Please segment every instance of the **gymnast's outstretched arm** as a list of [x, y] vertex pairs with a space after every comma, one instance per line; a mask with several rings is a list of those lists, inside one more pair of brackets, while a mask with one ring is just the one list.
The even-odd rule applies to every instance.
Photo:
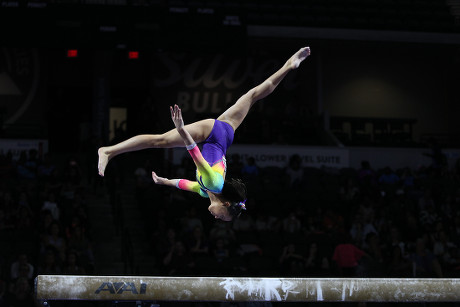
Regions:
[[175, 187], [182, 190], [187, 191], [198, 193], [201, 196], [206, 198], [209, 196], [205, 192], [201, 190], [199, 183], [196, 181], [192, 181], [185, 179], [170, 179], [163, 177], [158, 176], [153, 170], [152, 172], [152, 177], [155, 184], [164, 185], [172, 187]]
[[[213, 177], [217, 176], [210, 166], [204, 158], [189, 132], [184, 128], [184, 124], [180, 108], [176, 104], [174, 107], [170, 107], [171, 117], [176, 128], [179, 134], [183, 140], [198, 170], [202, 176], [204, 184], [211, 184], [218, 181]], [[158, 176], [155, 172], [152, 172], [152, 177], [155, 183], [161, 185], [174, 186], [183, 190], [199, 193], [202, 197], [207, 197], [207, 194], [201, 191], [198, 181], [191, 181], [184, 179], [170, 179]]]
[[[184, 128], [184, 124], [180, 108], [176, 104], [174, 107], [170, 107], [171, 117], [174, 124], [180, 136], [188, 149], [193, 149], [196, 145], [193, 139], [189, 132]], [[198, 193], [200, 188], [198, 182], [194, 181], [190, 181], [183, 179], [170, 179], [163, 177], [158, 176], [155, 172], [152, 171], [152, 178], [155, 184], [163, 185], [180, 188], [184, 190], [196, 192]], [[179, 183], [182, 181], [182, 184]]]
[[176, 104], [174, 107], [170, 107], [171, 113], [171, 117], [174, 123], [179, 134], [183, 140], [185, 144], [187, 149], [191, 156], [199, 172], [203, 176], [204, 184], [212, 186], [216, 179], [216, 174], [206, 160], [205, 160], [195, 142], [189, 132], [184, 128], [184, 124], [180, 108]]

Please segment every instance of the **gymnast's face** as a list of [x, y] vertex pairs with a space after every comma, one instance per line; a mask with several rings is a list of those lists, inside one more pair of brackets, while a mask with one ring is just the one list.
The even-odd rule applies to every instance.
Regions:
[[224, 221], [231, 221], [232, 219], [228, 212], [227, 207], [229, 206], [228, 202], [213, 201], [211, 204], [208, 208], [210, 212], [216, 219], [220, 219]]

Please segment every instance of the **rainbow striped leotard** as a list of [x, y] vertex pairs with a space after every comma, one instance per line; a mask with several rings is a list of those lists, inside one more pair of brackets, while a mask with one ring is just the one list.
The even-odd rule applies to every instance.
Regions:
[[225, 174], [227, 169], [225, 155], [228, 148], [233, 143], [234, 132], [232, 127], [227, 123], [217, 120], [215, 120], [213, 128], [210, 134], [203, 144], [202, 153], [196, 145], [188, 150], [197, 168], [196, 173], [196, 181], [191, 181], [184, 179], [180, 179], [177, 184], [178, 188], [183, 190], [196, 192], [203, 197], [208, 197], [207, 191], [215, 193], [221, 193], [224, 183]]

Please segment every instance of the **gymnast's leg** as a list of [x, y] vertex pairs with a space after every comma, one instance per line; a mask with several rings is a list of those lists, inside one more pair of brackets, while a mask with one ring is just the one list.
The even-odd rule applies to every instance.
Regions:
[[[99, 158], [98, 163], [98, 169], [99, 175], [103, 176], [107, 165], [110, 160], [111, 159], [119, 154], [151, 148], [162, 148], [185, 147], [184, 142], [177, 131], [177, 129], [173, 129], [163, 134], [151, 134], [137, 135], [115, 145], [99, 148], [98, 153]], [[198, 143], [204, 141], [210, 134], [214, 123], [214, 119], [204, 119], [185, 126], [185, 127], [197, 144]]]
[[232, 126], [235, 131], [238, 128], [248, 113], [253, 104], [257, 101], [267, 96], [275, 90], [278, 85], [290, 71], [297, 68], [303, 60], [305, 60], [310, 54], [310, 47], [304, 47], [291, 56], [282, 67], [262, 83], [248, 91], [248, 92], [239, 98], [233, 105], [217, 118], [220, 121], [226, 122]]

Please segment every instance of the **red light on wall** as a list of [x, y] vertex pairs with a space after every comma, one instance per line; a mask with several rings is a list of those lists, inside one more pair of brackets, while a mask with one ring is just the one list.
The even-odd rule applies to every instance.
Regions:
[[74, 58], [78, 56], [78, 50], [76, 49], [71, 49], [67, 50], [67, 57], [70, 58]]
[[128, 58], [131, 59], [138, 59], [139, 57], [139, 52], [137, 51], [129, 51], [128, 54]]

